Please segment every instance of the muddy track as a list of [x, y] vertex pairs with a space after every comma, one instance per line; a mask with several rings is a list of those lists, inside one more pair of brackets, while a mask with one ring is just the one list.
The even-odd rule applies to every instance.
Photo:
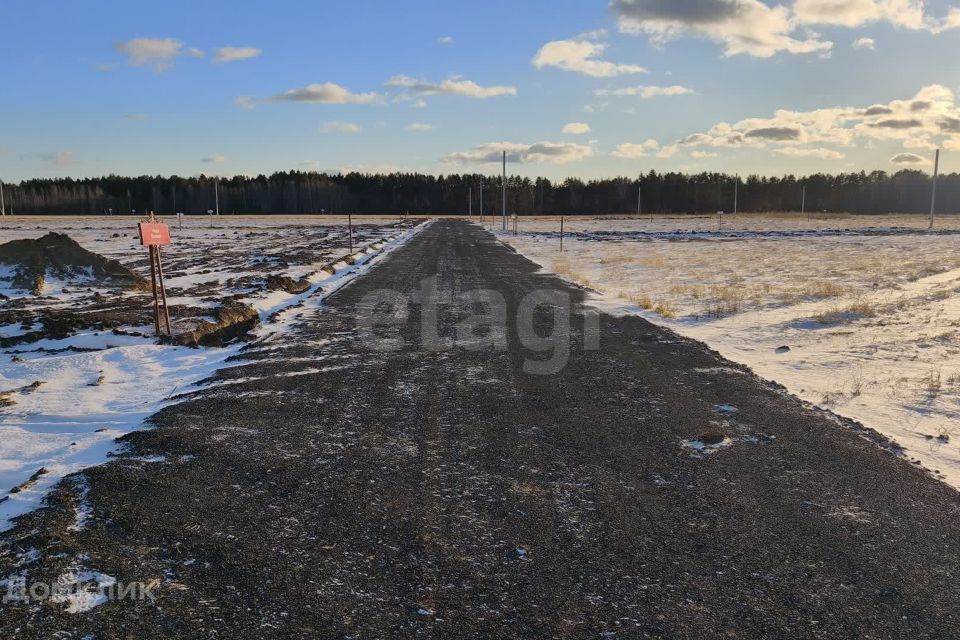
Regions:
[[[293, 332], [249, 350], [247, 363], [220, 373], [221, 384], [155, 416], [156, 429], [127, 437], [128, 454], [60, 487], [47, 509], [22, 519], [0, 554], [0, 577], [27, 570], [30, 580], [52, 579], [73, 562], [128, 583], [159, 579], [155, 602], [112, 601], [82, 614], [65, 614], [52, 605], [1, 605], [0, 636], [136, 638], [636, 638], [949, 638], [960, 631], [960, 500], [958, 494], [866, 437], [750, 375], [703, 346], [635, 318], [599, 317], [599, 349], [586, 349], [579, 304], [584, 293], [547, 274], [476, 227], [461, 221], [437, 221], [352, 285], [338, 292]], [[506, 332], [507, 350], [422, 347], [420, 306], [412, 305], [395, 352], [371, 351], [357, 322], [369, 312], [363, 297], [381, 288], [410, 293], [429, 275], [455, 300], [439, 312], [440, 337], [450, 336], [468, 308], [456, 296], [480, 288], [499, 291], [513, 320], [525, 295], [540, 288], [565, 292], [574, 302], [570, 362], [555, 375], [524, 374], [526, 360], [542, 358], [523, 345], [512, 319]], [[533, 320], [542, 335], [554, 326], [542, 313]]]

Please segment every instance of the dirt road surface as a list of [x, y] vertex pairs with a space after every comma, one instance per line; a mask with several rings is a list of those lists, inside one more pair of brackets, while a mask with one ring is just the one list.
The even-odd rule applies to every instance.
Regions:
[[[698, 344], [636, 318], [583, 315], [583, 292], [539, 270], [477, 226], [461, 221], [439, 220], [358, 280], [311, 310], [292, 330], [250, 347], [239, 366], [221, 371], [217, 383], [154, 417], [155, 428], [128, 436], [124, 454], [60, 488], [48, 508], [25, 518], [7, 538], [0, 561], [0, 577], [25, 570], [30, 580], [54, 580], [72, 565], [103, 573], [123, 583], [158, 581], [152, 600], [120, 599], [72, 615], [53, 603], [3, 603], [0, 637], [25, 638], [945, 638], [960, 636], [960, 500], [958, 494], [890, 451], [875, 434], [805, 405]], [[507, 327], [470, 342], [455, 332], [465, 317], [487, 308], [462, 294], [480, 289], [498, 292], [505, 304]], [[370, 304], [372, 293], [389, 289], [394, 300], [422, 300], [423, 281], [435, 282], [439, 306]], [[553, 291], [551, 300], [571, 299], [570, 331], [562, 331], [563, 309], [541, 305], [526, 316], [533, 291]], [[543, 375], [524, 371], [558, 354], [569, 340], [570, 358], [557, 372]], [[528, 319], [540, 337], [554, 333], [554, 343], [535, 344], [520, 327]], [[425, 337], [422, 326], [436, 308], [438, 335]], [[373, 317], [396, 323], [372, 329], [368, 330]], [[506, 348], [481, 344], [502, 335]], [[77, 527], [77, 508], [90, 515]]]

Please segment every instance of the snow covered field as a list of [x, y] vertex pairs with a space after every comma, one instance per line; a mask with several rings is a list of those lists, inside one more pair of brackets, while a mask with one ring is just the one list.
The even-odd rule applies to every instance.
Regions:
[[646, 220], [564, 219], [563, 253], [559, 249], [559, 218], [520, 219], [518, 235], [498, 233], [503, 240], [546, 269], [599, 292], [594, 301], [608, 312], [637, 314], [710, 345], [731, 360], [750, 366], [758, 375], [780, 383], [801, 398], [857, 420], [899, 442], [909, 459], [925, 466], [954, 487], [960, 486], [960, 218], [938, 218], [934, 233], [927, 233], [927, 219], [919, 216], [824, 217], [726, 216], [721, 230], [716, 216]]
[[[152, 325], [125, 323], [116, 330], [80, 325], [65, 337], [33, 339], [0, 346], [0, 532], [11, 526], [10, 519], [38, 506], [50, 488], [65, 476], [104, 461], [117, 449], [116, 439], [143, 425], [144, 420], [199, 381], [209, 378], [230, 357], [240, 352], [240, 345], [194, 348], [159, 343], [151, 334]], [[317, 304], [421, 228], [392, 219], [355, 219], [354, 249], [359, 252], [348, 262], [335, 260], [349, 253], [345, 220], [325, 218], [209, 218], [188, 219], [182, 232], [172, 225], [174, 244], [164, 252], [175, 324], [189, 321], [178, 315], [178, 310], [200, 315], [230, 297], [256, 308], [263, 324], [254, 333], [259, 339], [281, 331], [308, 304]], [[0, 323], [0, 337], [14, 339], [42, 329], [46, 320], [67, 313], [81, 313], [105, 297], [113, 305], [137, 308], [135, 314], [118, 313], [115, 318], [137, 322], [150, 300], [141, 293], [115, 291], [48, 280], [41, 297], [0, 284], [0, 317], [30, 318], [13, 323]], [[148, 273], [146, 252], [136, 239], [135, 218], [8, 218], [0, 222], [0, 241], [39, 237], [51, 229], [66, 233], [85, 247], [143, 273]], [[265, 275], [279, 273], [307, 282], [309, 287], [300, 294], [264, 287]]]

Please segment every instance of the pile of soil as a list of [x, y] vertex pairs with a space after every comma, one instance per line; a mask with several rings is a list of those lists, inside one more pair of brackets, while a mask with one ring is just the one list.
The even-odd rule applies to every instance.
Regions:
[[14, 240], [0, 245], [0, 265], [8, 265], [15, 269], [10, 285], [15, 288], [30, 290], [36, 295], [41, 295], [46, 277], [54, 277], [68, 282], [77, 281], [87, 284], [105, 284], [113, 286], [131, 286], [144, 287], [148, 284], [144, 278], [116, 261], [86, 250], [66, 234], [51, 232], [37, 239]]
[[215, 312], [216, 322], [203, 321], [192, 331], [178, 335], [175, 340], [184, 346], [221, 346], [234, 339], [241, 337], [258, 325], [259, 321], [259, 313], [250, 306], [235, 301], [231, 301], [220, 307]]

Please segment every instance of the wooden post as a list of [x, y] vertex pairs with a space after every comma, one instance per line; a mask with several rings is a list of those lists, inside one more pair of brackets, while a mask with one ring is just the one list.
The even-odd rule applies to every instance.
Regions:
[[352, 216], [348, 212], [348, 226], [349, 242], [349, 246], [351, 254], [353, 253], [352, 225]]
[[[167, 335], [172, 337], [172, 333], [171, 326], [169, 309], [166, 296], [161, 256], [161, 249], [159, 245], [154, 248], [155, 252], [157, 272], [158, 276], [160, 295], [164, 313], [165, 324]], [[159, 316], [155, 322], [159, 328]]]
[[563, 250], [564, 225], [564, 217], [565, 216], [561, 215], [560, 226], [560, 252], [564, 251]]
[[154, 245], [149, 246], [150, 267], [153, 299], [154, 319], [155, 331], [156, 335], [160, 335], [160, 325], [159, 302], [157, 282], [156, 264], [155, 253], [157, 249]]

